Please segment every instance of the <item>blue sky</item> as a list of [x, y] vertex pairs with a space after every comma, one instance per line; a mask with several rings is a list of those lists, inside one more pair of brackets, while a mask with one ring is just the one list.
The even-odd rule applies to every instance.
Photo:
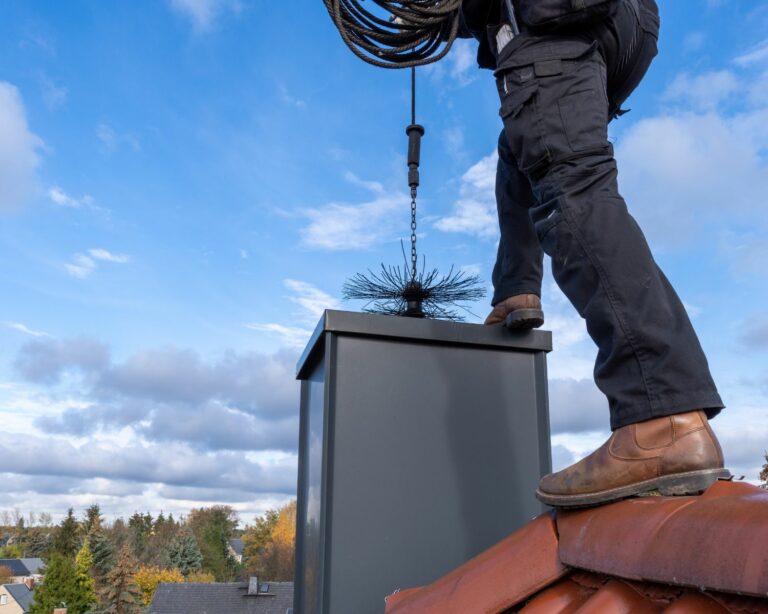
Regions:
[[[379, 70], [362, 63], [345, 48], [319, 0], [300, 4], [259, 0], [174, 0], [138, 3], [5, 0], [0, 6], [0, 441], [1, 507], [63, 514], [67, 506], [100, 503], [110, 516], [140, 509], [181, 513], [192, 507], [221, 501], [235, 506], [246, 518], [289, 500], [295, 489], [298, 390], [292, 376], [297, 356], [324, 307], [339, 307], [341, 285], [353, 272], [400, 260], [400, 239], [409, 235], [404, 126], [408, 123], [408, 72]], [[714, 423], [733, 471], [754, 481], [768, 438], [768, 214], [768, 1], [677, 0], [663, 3], [660, 55], [628, 106], [634, 110], [611, 126], [624, 195], [694, 320], [728, 409]], [[424, 125], [419, 243], [429, 265], [464, 267], [489, 280], [497, 239], [493, 196], [494, 148], [500, 126], [496, 93], [490, 74], [474, 67], [474, 42], [461, 41], [442, 63], [419, 71], [419, 119]], [[549, 359], [555, 465], [565, 466], [607, 437], [607, 406], [590, 380], [594, 349], [578, 316], [548, 278], [543, 299], [556, 349]], [[489, 307], [481, 303], [471, 309], [482, 318]]]

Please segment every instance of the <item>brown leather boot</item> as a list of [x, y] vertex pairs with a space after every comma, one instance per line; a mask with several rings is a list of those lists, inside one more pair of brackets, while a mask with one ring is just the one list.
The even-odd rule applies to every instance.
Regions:
[[593, 453], [570, 467], [542, 478], [536, 493], [537, 498], [548, 505], [560, 507], [580, 507], [600, 504], [632, 496], [656, 491], [663, 495], [687, 495], [700, 493], [720, 478], [727, 478], [731, 473], [724, 468], [722, 451], [703, 411], [693, 411], [629, 425], [615, 430], [609, 440]]
[[503, 323], [508, 329], [526, 329], [537, 328], [543, 325], [544, 319], [540, 298], [533, 294], [520, 294], [508, 298], [496, 304], [484, 322], [485, 326]]

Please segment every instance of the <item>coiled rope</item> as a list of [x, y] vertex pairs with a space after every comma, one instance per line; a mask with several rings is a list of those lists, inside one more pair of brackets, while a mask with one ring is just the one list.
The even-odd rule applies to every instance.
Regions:
[[366, 0], [323, 0], [329, 13], [343, 40], [353, 53], [368, 63], [380, 67], [393, 69], [419, 66], [441, 60], [450, 50], [459, 30], [459, 16], [462, 0], [371, 0], [368, 6], [375, 5], [381, 9], [377, 14], [362, 7]]

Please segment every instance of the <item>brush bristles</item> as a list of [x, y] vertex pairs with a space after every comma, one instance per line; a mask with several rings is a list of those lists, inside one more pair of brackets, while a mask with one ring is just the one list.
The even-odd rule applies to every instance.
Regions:
[[422, 317], [460, 321], [465, 318], [449, 306], [469, 311], [459, 303], [479, 300], [485, 296], [485, 290], [480, 277], [460, 271], [454, 272], [453, 267], [446, 276], [440, 277], [437, 269], [427, 272], [422, 272], [413, 277], [408, 268], [381, 264], [381, 272], [375, 273], [369, 269], [367, 275], [357, 273], [344, 284], [342, 292], [344, 300], [363, 300], [368, 301], [363, 308], [364, 312], [391, 315], [405, 315], [409, 313], [408, 302], [420, 302]]

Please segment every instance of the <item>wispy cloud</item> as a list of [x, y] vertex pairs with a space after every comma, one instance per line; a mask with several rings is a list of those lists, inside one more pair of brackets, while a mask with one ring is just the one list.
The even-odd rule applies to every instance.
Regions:
[[137, 152], [141, 150], [141, 144], [138, 138], [134, 134], [118, 132], [114, 127], [106, 123], [101, 123], [97, 126], [96, 135], [102, 146], [103, 151], [107, 153], [112, 153], [124, 147], [126, 147], [132, 151]]
[[340, 301], [329, 294], [306, 282], [293, 279], [285, 279], [284, 286], [293, 292], [287, 298], [292, 302], [301, 307], [301, 315], [307, 323], [315, 324], [317, 320], [321, 317], [325, 309], [338, 309], [340, 306]]
[[79, 208], [93, 205], [93, 199], [90, 195], [86, 194], [80, 197], [74, 197], [68, 194], [59, 186], [53, 186], [48, 191], [48, 195], [51, 201], [57, 205], [70, 208]]
[[123, 264], [130, 261], [130, 256], [123, 254], [114, 254], [102, 248], [95, 248], [87, 250], [90, 257], [95, 259], [114, 263]]
[[61, 106], [66, 102], [69, 93], [68, 88], [55, 82], [55, 81], [43, 73], [39, 78], [40, 89], [45, 103], [49, 110], [55, 109]]
[[740, 66], [747, 66], [768, 61], [768, 38], [754, 47], [750, 50], [734, 59], [734, 63]]
[[6, 321], [2, 323], [5, 327], [16, 330], [25, 334], [35, 337], [47, 337], [51, 335], [43, 331], [34, 330], [28, 327], [24, 323]]
[[118, 264], [124, 264], [130, 261], [130, 256], [123, 254], [114, 254], [102, 248], [92, 248], [87, 251], [87, 255], [80, 253], [75, 254], [70, 262], [64, 265], [66, 271], [72, 276], [81, 279], [86, 279], [97, 269], [98, 265], [97, 261], [101, 261]]
[[326, 309], [339, 309], [341, 305], [339, 300], [308, 282], [292, 279], [284, 279], [283, 284], [291, 293], [284, 298], [299, 306], [299, 310], [293, 314], [290, 323], [248, 323], [244, 325], [248, 329], [260, 332], [264, 332], [280, 338], [288, 347], [300, 349], [305, 346], [312, 332], [313, 328]]
[[242, 3], [238, 0], [170, 0], [171, 7], [191, 21], [194, 29], [198, 32], [203, 32], [209, 30], [213, 25], [215, 21], [223, 12], [228, 11], [235, 14], [239, 14], [243, 8]]
[[495, 186], [496, 167], [498, 158], [496, 151], [481, 160], [468, 169], [462, 177], [459, 190], [459, 199], [454, 203], [452, 213], [438, 220], [434, 225], [440, 230], [445, 232], [464, 233], [483, 238], [494, 238], [498, 236], [498, 219], [496, 211]]
[[262, 324], [256, 323], [248, 323], [243, 325], [248, 329], [260, 332], [265, 332], [281, 339], [286, 346], [291, 348], [300, 349], [304, 347], [311, 335], [312, 330], [308, 328], [295, 327], [282, 325], [277, 323], [266, 323]]
[[0, 155], [0, 211], [16, 209], [22, 206], [28, 201], [35, 189], [37, 181], [36, 172], [40, 161], [39, 152], [43, 146], [43, 142], [38, 136], [31, 132], [27, 123], [26, 111], [19, 90], [10, 83], [0, 81]]
[[302, 215], [309, 219], [309, 224], [300, 230], [302, 243], [308, 247], [331, 251], [365, 249], [392, 238], [399, 218], [394, 214], [410, 201], [403, 192], [387, 192], [380, 183], [361, 179], [349, 170], [345, 175], [345, 179], [352, 184], [365, 189], [373, 194], [373, 199], [358, 203], [331, 203], [321, 207], [305, 209]]

